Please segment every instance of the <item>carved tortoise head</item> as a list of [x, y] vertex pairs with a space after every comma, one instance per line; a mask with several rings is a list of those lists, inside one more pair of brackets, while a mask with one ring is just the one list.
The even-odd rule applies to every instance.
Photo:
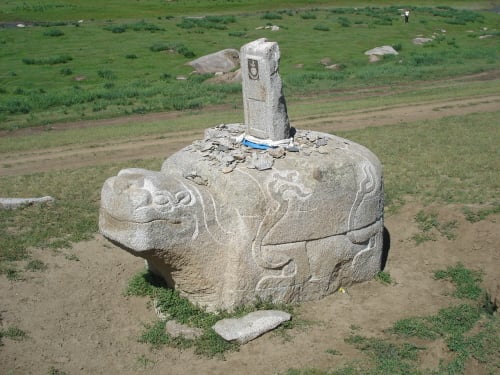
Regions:
[[100, 215], [100, 229], [103, 235], [109, 239], [134, 252], [141, 252], [156, 249], [166, 249], [178, 244], [177, 241], [182, 241], [195, 235], [197, 228], [196, 218], [194, 214], [196, 199], [192, 191], [185, 183], [174, 178], [166, 178], [163, 173], [134, 168], [121, 170], [117, 176], [109, 178], [103, 185]]

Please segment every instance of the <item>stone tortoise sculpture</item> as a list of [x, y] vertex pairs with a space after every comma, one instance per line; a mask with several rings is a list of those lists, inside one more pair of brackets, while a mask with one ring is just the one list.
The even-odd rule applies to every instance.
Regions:
[[123, 170], [105, 182], [102, 192], [99, 227], [104, 236], [127, 251], [146, 260], [150, 271], [162, 277], [168, 285], [193, 302], [210, 310], [228, 309], [260, 299], [286, 303], [320, 299], [341, 287], [370, 279], [381, 269], [383, 246], [383, 190], [381, 165], [375, 155], [363, 146], [337, 136], [311, 131], [295, 131], [293, 148], [273, 148], [266, 150], [256, 150], [240, 144], [245, 128], [237, 123], [206, 130], [205, 140], [196, 141], [165, 160], [160, 172], [132, 168]]

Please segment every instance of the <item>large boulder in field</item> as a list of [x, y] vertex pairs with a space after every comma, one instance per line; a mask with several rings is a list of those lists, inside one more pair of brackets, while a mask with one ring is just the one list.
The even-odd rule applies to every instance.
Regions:
[[367, 51], [363, 54], [368, 55], [376, 55], [380, 56], [389, 55], [398, 55], [398, 52], [391, 46], [386, 46], [377, 47]]
[[367, 149], [351, 141], [327, 134], [307, 131], [297, 131], [294, 137], [294, 148], [260, 150], [246, 147], [240, 142], [245, 127], [238, 125], [224, 125], [207, 131], [205, 140], [197, 141], [168, 158], [159, 172], [140, 169], [125, 169], [105, 182], [102, 193], [99, 227], [104, 236], [133, 254], [145, 258], [151, 271], [163, 277], [170, 286], [192, 301], [213, 310], [228, 309], [262, 298], [278, 302], [292, 302], [318, 299], [332, 293], [342, 286], [372, 278], [381, 269], [383, 218], [382, 170], [378, 159]]
[[224, 49], [224, 50], [207, 55], [201, 57], [188, 63], [192, 67], [199, 73], [203, 74], [206, 73], [213, 73], [222, 72], [226, 73], [231, 71], [239, 66], [239, 51], [235, 49]]

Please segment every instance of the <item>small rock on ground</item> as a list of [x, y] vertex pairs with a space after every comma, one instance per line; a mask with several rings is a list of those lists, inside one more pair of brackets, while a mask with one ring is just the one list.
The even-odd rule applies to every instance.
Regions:
[[0, 209], [17, 209], [25, 206], [37, 204], [50, 203], [55, 201], [54, 197], [48, 196], [43, 197], [35, 198], [0, 198]]
[[282, 323], [291, 319], [291, 315], [285, 312], [276, 310], [260, 310], [248, 314], [241, 318], [233, 318], [220, 320], [212, 327], [215, 331], [218, 334], [227, 341], [235, 341], [241, 344], [248, 342], [265, 333], [277, 327]]

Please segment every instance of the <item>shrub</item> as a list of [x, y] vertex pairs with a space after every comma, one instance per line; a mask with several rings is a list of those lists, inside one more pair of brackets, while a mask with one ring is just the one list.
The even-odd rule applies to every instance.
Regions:
[[98, 72], [98, 76], [101, 78], [110, 80], [115, 79], [116, 79], [116, 77], [113, 71], [109, 70], [99, 70]]
[[353, 9], [351, 8], [333, 8], [335, 9], [331, 9], [330, 12], [336, 14], [345, 14], [352, 13]]
[[343, 27], [350, 27], [351, 25], [351, 24], [348, 18], [344, 17], [339, 17], [338, 20], [339, 24]]
[[225, 30], [227, 29], [227, 24], [236, 22], [236, 18], [233, 16], [220, 16], [212, 15], [214, 16], [209, 16], [198, 18], [187, 17], [183, 18], [181, 23], [177, 24], [178, 27], [186, 29], [199, 28]]
[[104, 27], [104, 30], [110, 31], [114, 33], [122, 33], [128, 30], [139, 31], [151, 31], [149, 32], [163, 31], [164, 29], [154, 24], [148, 23], [143, 20], [132, 24], [112, 25], [108, 25]]
[[315, 30], [322, 31], [330, 31], [330, 28], [327, 26], [320, 24], [313, 26], [314, 31]]
[[63, 64], [73, 60], [72, 56], [66, 55], [60, 55], [60, 56], [45, 58], [45, 59], [23, 58], [22, 60], [24, 64], [29, 65], [50, 65]]
[[234, 37], [244, 37], [248, 34], [245, 33], [247, 32], [241, 31], [237, 32], [229, 32], [228, 35]]
[[163, 31], [164, 29], [154, 24], [148, 23], [144, 21], [140, 21], [138, 22], [133, 24], [123, 25], [127, 28], [129, 28], [133, 30], [134, 31], [148, 31], [152, 32], [159, 31]]
[[65, 33], [58, 29], [49, 29], [43, 33], [44, 36], [55, 37], [63, 36], [64, 34]]
[[191, 58], [195, 56], [194, 52], [188, 49], [184, 44], [180, 43], [170, 43], [158, 42], [154, 44], [150, 47], [150, 51], [156, 52], [168, 50], [174, 51], [188, 58]]
[[191, 58], [195, 56], [194, 52], [190, 50], [186, 47], [183, 45], [178, 45], [176, 51], [177, 49], [177, 52], [187, 58]]
[[156, 42], [158, 43], [154, 43], [149, 49], [153, 52], [158, 52], [168, 50], [174, 50], [173, 45], [170, 43]]
[[282, 19], [282, 16], [280, 14], [271, 12], [266, 12], [261, 18], [261, 19], [270, 20]]
[[439, 59], [435, 56], [431, 54], [420, 54], [412, 56], [411, 57], [411, 58], [407, 60], [410, 65], [416, 66], [420, 66], [433, 65], [438, 63]]
[[60, 74], [66, 76], [73, 74], [73, 73], [72, 69], [68, 68], [63, 68], [60, 70]]
[[4, 105], [0, 108], [0, 112], [4, 112], [4, 111], [10, 114], [26, 114], [30, 112], [32, 108], [30, 104], [25, 100], [15, 99], [11, 99], [7, 101], [6, 101]]
[[378, 25], [387, 26], [391, 26], [392, 24], [392, 18], [387, 16], [383, 17], [381, 17], [376, 19], [374, 22], [374, 24]]
[[220, 16], [212, 15], [214, 16], [209, 16], [205, 17], [206, 20], [213, 23], [220, 23], [225, 24], [234, 23], [236, 22], [236, 18], [233, 16]]
[[310, 12], [306, 12], [306, 13], [300, 15], [301, 18], [306, 20], [311, 19], [315, 19], [317, 18], [315, 14]]
[[106, 28], [104, 29], [112, 32], [115, 33], [123, 33], [127, 30], [126, 29], [124, 26], [112, 26], [108, 27], [104, 27]]

